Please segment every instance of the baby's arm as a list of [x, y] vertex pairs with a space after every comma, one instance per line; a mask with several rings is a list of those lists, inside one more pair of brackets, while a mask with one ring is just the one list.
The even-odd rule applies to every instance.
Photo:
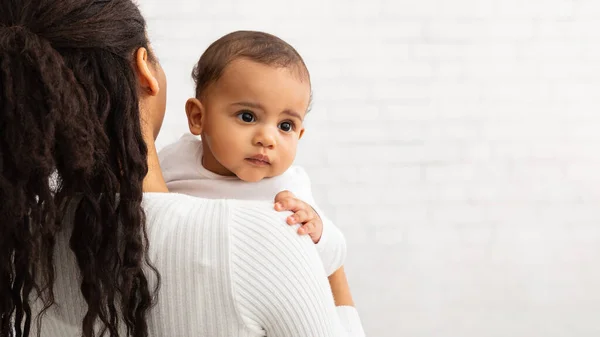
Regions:
[[[316, 204], [312, 194], [310, 179], [304, 170], [298, 167], [294, 167], [290, 172], [292, 174], [285, 187], [291, 191], [280, 192], [276, 197], [276, 202], [288, 199], [290, 204], [302, 208], [303, 203], [310, 205], [303, 208], [310, 208], [322, 222], [322, 234], [316, 246], [326, 271], [338, 314], [341, 319], [343, 327], [346, 332], [349, 336], [365, 336], [358, 313], [354, 307], [354, 303], [351, 294], [344, 269], [342, 265], [345, 259], [346, 251], [345, 238], [339, 229], [334, 225], [332, 221], [325, 217]], [[298, 222], [289, 221], [288, 216], [288, 224], [293, 224]], [[275, 206], [278, 211], [283, 208]], [[294, 209], [286, 208], [293, 211]], [[335, 243], [337, 238], [338, 244]]]
[[343, 327], [349, 336], [364, 337], [365, 335], [360, 318], [356, 309], [354, 306], [354, 302], [351, 295], [349, 286], [343, 266], [327, 278], [329, 282], [332, 292], [338, 315], [343, 323]]
[[[274, 201], [282, 206], [276, 206], [276, 211], [287, 210], [297, 213], [292, 216], [297, 217], [307, 213], [316, 213], [317, 222], [322, 222], [322, 232], [317, 241], [311, 236], [316, 244], [317, 249], [324, 265], [327, 275], [331, 275], [343, 265], [346, 255], [346, 242], [344, 236], [337, 226], [328, 218], [324, 214], [317, 205], [312, 194], [310, 178], [302, 168], [298, 167], [292, 167], [288, 173], [288, 179], [286, 179], [286, 185], [281, 188], [287, 190], [292, 193], [279, 193]], [[290, 221], [287, 223], [305, 223], [302, 221]], [[304, 203], [310, 205], [311, 209], [305, 209]]]

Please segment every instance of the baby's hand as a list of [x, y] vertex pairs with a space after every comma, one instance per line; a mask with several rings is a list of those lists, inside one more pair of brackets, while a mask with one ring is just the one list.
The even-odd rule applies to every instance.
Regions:
[[298, 231], [299, 234], [308, 234], [314, 243], [318, 243], [321, 237], [323, 230], [323, 224], [320, 217], [310, 205], [296, 198], [294, 194], [288, 191], [282, 191], [275, 196], [275, 210], [280, 211], [285, 211], [287, 210], [295, 213], [287, 218], [287, 222], [289, 225], [298, 224], [302, 224]]

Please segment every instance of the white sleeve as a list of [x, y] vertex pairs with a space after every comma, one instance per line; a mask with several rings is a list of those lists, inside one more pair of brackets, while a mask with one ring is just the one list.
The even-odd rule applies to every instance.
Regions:
[[344, 264], [347, 251], [345, 237], [338, 227], [330, 220], [318, 206], [312, 194], [311, 184], [310, 179], [305, 170], [297, 166], [293, 166], [290, 170], [289, 190], [294, 193], [296, 197], [312, 206], [320, 217], [323, 223], [323, 232], [320, 240], [316, 245], [318, 251], [326, 271], [327, 275], [331, 275]]
[[342, 327], [329, 285], [322, 265], [314, 245], [308, 236], [299, 236], [296, 232], [298, 226], [289, 226], [284, 222], [290, 212], [275, 212], [270, 203], [265, 202], [247, 203], [237, 203], [232, 201], [230, 230], [231, 246], [231, 270], [234, 293], [238, 310], [247, 328], [267, 336], [286, 337], [348, 337], [347, 329]]
[[355, 307], [351, 306], [337, 306], [336, 309], [342, 325], [348, 337], [365, 337], [365, 333], [363, 329], [361, 321], [357, 311]]

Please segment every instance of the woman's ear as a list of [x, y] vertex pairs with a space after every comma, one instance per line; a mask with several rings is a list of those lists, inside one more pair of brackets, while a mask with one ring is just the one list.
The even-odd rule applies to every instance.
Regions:
[[189, 98], [186, 103], [185, 108], [188, 121], [189, 131], [196, 136], [201, 134], [203, 129], [204, 108], [201, 102], [196, 98]]
[[150, 69], [150, 62], [148, 52], [146, 48], [141, 47], [136, 50], [135, 56], [135, 62], [137, 71], [138, 79], [140, 85], [149, 95], [154, 96], [158, 95], [160, 88], [159, 83], [156, 77]]

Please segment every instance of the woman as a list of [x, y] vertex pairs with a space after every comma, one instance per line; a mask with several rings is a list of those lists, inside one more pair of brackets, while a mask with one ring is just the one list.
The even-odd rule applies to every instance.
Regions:
[[[268, 203], [202, 199], [167, 193], [158, 164], [154, 142], [164, 117], [166, 82], [163, 71], [149, 48], [142, 16], [131, 0], [3, 0], [0, 4], [0, 234], [0, 336], [66, 336], [340, 336], [348, 334], [341, 326], [357, 329], [353, 308], [336, 311], [330, 288], [313, 245], [307, 237], [300, 237], [283, 222], [288, 213], [276, 213]], [[338, 301], [351, 300], [342, 292]]]

